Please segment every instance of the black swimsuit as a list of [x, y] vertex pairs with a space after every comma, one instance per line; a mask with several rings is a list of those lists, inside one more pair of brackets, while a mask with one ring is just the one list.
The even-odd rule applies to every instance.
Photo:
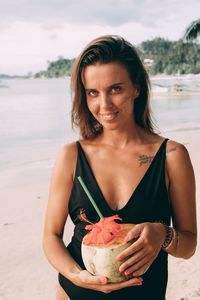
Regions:
[[[78, 154], [75, 177], [69, 202], [69, 213], [72, 220], [75, 225], [74, 234], [70, 243], [67, 248], [72, 256], [83, 269], [85, 269], [81, 256], [81, 243], [82, 239], [87, 232], [84, 228], [86, 224], [78, 218], [81, 209], [84, 209], [90, 222], [95, 222], [99, 221], [97, 214], [77, 179], [78, 175], [82, 177], [104, 217], [117, 214], [123, 219], [123, 223], [163, 222], [170, 225], [171, 210], [165, 180], [165, 168], [166, 146], [167, 139], [165, 139], [158, 150], [148, 169], [134, 191], [126, 205], [121, 209], [116, 211], [111, 209], [105, 199], [99, 187], [83, 150], [79, 142], [77, 142]], [[143, 276], [143, 282], [142, 286], [135, 286], [126, 288], [106, 294], [105, 293], [79, 287], [75, 285], [61, 274], [59, 274], [59, 282], [71, 300], [120, 300], [124, 299], [129, 300], [165, 300], [165, 295], [168, 275], [167, 260], [167, 253], [161, 250], [159, 254], [149, 269]]]

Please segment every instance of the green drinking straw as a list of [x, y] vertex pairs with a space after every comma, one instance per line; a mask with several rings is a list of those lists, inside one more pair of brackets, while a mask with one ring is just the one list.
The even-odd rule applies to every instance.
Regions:
[[98, 215], [102, 220], [103, 216], [95, 202], [86, 186], [81, 177], [82, 176], [78, 176], [78, 179], [81, 185], [88, 197], [96, 211]]

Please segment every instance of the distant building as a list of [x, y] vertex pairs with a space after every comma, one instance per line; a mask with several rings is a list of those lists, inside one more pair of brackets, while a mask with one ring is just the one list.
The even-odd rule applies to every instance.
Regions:
[[154, 61], [153, 59], [146, 58], [146, 60], [145, 58], [143, 62], [145, 66], [149, 66], [148, 67], [153, 65]]

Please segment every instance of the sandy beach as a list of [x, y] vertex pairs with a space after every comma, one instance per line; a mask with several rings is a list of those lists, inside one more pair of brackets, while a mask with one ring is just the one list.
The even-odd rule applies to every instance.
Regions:
[[[36, 163], [26, 168], [12, 170], [9, 182], [4, 183], [0, 190], [1, 196], [0, 224], [1, 234], [0, 265], [0, 299], [4, 300], [54, 300], [57, 277], [57, 272], [50, 265], [47, 261], [43, 253], [41, 244], [44, 216], [48, 193], [50, 176], [53, 164], [54, 157], [46, 164]], [[187, 260], [169, 257], [169, 279], [167, 293], [167, 300], [200, 300], [200, 250], [199, 244], [196, 253], [192, 258]], [[165, 136], [184, 144], [188, 149], [193, 164], [196, 177], [197, 189], [197, 207], [198, 223], [199, 225], [200, 207], [200, 161], [199, 157], [200, 135], [200, 129], [189, 130], [185, 130], [165, 133]], [[70, 231], [65, 236], [65, 240], [68, 244], [70, 237]], [[73, 227], [69, 221], [69, 226], [72, 231]]]

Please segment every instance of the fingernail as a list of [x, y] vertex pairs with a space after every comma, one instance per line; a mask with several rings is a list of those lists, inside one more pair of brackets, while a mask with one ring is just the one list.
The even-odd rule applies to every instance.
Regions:
[[137, 286], [141, 286], [142, 284], [142, 282], [136, 284]]
[[123, 272], [124, 270], [124, 269], [120, 267], [119, 270], [119, 272]]
[[107, 283], [107, 279], [105, 278], [101, 278], [100, 280], [102, 284], [106, 284]]
[[133, 275], [134, 276], [136, 277], [140, 275], [136, 272], [134, 272]]
[[143, 280], [143, 278], [139, 277], [137, 278], [139, 282], [142, 282]]
[[128, 235], [125, 239], [125, 242], [129, 242], [130, 241], [130, 237]]
[[120, 260], [120, 257], [116, 257], [115, 260], [118, 261]]
[[131, 272], [127, 270], [124, 272], [125, 276], [129, 275]]

